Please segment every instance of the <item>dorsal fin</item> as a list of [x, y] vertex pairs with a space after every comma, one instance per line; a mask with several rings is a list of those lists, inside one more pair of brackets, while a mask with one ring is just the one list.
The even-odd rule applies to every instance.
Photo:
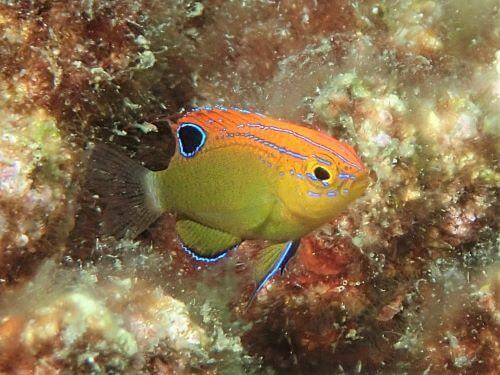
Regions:
[[309, 151], [305, 157], [322, 153], [333, 154], [340, 160], [356, 170], [364, 168], [361, 161], [352, 148], [340, 141], [306, 126], [266, 116], [259, 113], [237, 108], [228, 108], [221, 106], [207, 106], [188, 113], [178, 120], [177, 127], [185, 123], [191, 123], [199, 125], [209, 133], [214, 134], [223, 134], [232, 133], [236, 136], [245, 136], [250, 132], [255, 141], [264, 140], [275, 144], [279, 147], [285, 147], [295, 152], [306, 149]]

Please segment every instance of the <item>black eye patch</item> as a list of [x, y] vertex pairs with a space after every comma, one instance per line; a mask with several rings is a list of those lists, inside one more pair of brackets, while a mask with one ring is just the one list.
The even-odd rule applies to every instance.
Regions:
[[319, 166], [315, 168], [313, 172], [315, 177], [319, 180], [324, 181], [328, 180], [331, 177], [329, 171], [322, 167]]
[[181, 155], [187, 158], [193, 157], [202, 147], [206, 140], [206, 134], [204, 130], [198, 125], [191, 123], [182, 123], [179, 127], [177, 131], [177, 135], [179, 144], [179, 150]]

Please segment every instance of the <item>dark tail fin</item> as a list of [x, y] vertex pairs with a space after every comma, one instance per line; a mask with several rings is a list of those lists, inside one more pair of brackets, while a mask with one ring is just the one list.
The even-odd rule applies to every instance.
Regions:
[[111, 235], [118, 239], [123, 237], [134, 238], [150, 226], [162, 213], [160, 209], [154, 205], [148, 185], [147, 175], [152, 172], [113, 148], [103, 144], [97, 144], [90, 151], [89, 163], [87, 173], [87, 182], [90, 190], [99, 195], [105, 205], [102, 226], [104, 234]]

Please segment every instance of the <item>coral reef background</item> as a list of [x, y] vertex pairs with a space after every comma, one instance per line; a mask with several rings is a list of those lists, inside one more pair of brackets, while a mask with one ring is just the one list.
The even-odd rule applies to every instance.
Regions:
[[[177, 373], [181, 374], [306, 373], [445, 373], [496, 374], [499, 368], [500, 278], [498, 216], [500, 105], [500, 6], [496, 0], [471, 1], [393, 0], [379, 1], [319, 0], [247, 1], [211, 0], [4, 1], [0, 1], [0, 373]], [[195, 262], [179, 249], [171, 217], [164, 217], [133, 243], [98, 237], [99, 201], [84, 188], [86, 144], [105, 140], [154, 169], [166, 168], [173, 147], [167, 123], [178, 114], [196, 105], [218, 104], [243, 106], [320, 129], [354, 145], [375, 175], [366, 196], [351, 206], [346, 214], [307, 237], [284, 275], [268, 285], [248, 311], [244, 307], [252, 288], [247, 277], [252, 257], [261, 244], [247, 243], [225, 262], [209, 266]]]

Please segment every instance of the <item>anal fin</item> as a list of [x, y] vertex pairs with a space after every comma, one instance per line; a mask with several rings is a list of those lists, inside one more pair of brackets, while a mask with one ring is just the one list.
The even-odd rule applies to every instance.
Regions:
[[208, 227], [199, 223], [190, 220], [182, 219], [177, 221], [176, 225], [176, 229], [185, 251], [189, 253], [197, 260], [210, 262], [215, 261], [221, 258], [232, 248], [241, 242], [241, 238], [232, 235], [223, 231]]
[[270, 279], [279, 271], [283, 272], [285, 266], [297, 250], [301, 240], [296, 240], [283, 243], [274, 244], [265, 248], [259, 252], [256, 262], [253, 275], [256, 283], [256, 288], [248, 303], [249, 306], [259, 292]]

